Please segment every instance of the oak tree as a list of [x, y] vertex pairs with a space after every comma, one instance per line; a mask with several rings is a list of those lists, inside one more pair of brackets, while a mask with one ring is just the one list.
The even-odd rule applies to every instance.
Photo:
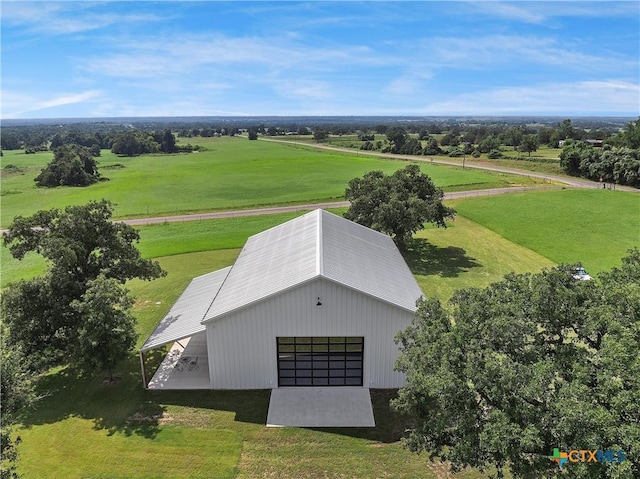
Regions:
[[440, 227], [446, 227], [445, 220], [454, 217], [454, 210], [443, 205], [443, 191], [435, 185], [429, 176], [421, 172], [417, 165], [413, 164], [388, 175], [380, 171], [372, 171], [359, 178], [350, 180], [344, 196], [351, 204], [344, 217], [353, 221], [391, 236], [400, 248], [404, 248], [413, 234], [423, 228], [425, 222], [430, 222]]
[[[134, 278], [149, 280], [166, 275], [157, 262], [142, 258], [135, 245], [139, 240], [139, 232], [132, 227], [120, 222], [112, 222], [113, 206], [109, 201], [103, 200], [80, 206], [70, 206], [62, 211], [56, 209], [39, 211], [30, 217], [16, 217], [4, 237], [4, 243], [16, 259], [23, 259], [27, 253], [34, 252], [44, 256], [49, 264], [47, 272], [42, 276], [12, 284], [4, 293], [2, 299], [2, 310], [3, 322], [8, 326], [8, 339], [22, 348], [33, 369], [41, 368], [68, 359], [75, 359], [78, 363], [82, 362], [73, 352], [76, 348], [83, 326], [88, 318], [86, 309], [79, 307], [77, 301], [82, 302], [97, 278], [102, 277], [120, 284]], [[122, 308], [122, 301], [114, 301], [113, 306]]]
[[[450, 309], [445, 309], [436, 299], [422, 300], [411, 327], [398, 335], [402, 351], [396, 367], [406, 373], [406, 386], [400, 390], [395, 406], [413, 417], [415, 424], [405, 441], [411, 450], [425, 452], [433, 457], [450, 462], [455, 470], [468, 466], [497, 469], [499, 478], [508, 467], [514, 478], [565, 477], [597, 478], [640, 477], [640, 290], [640, 250], [632, 250], [621, 267], [601, 275], [596, 282], [575, 279], [573, 267], [561, 266], [535, 274], [511, 274], [484, 289], [459, 290], [453, 296]], [[562, 469], [548, 458], [555, 448], [565, 451], [590, 449], [623, 451], [624, 462], [571, 464]]]

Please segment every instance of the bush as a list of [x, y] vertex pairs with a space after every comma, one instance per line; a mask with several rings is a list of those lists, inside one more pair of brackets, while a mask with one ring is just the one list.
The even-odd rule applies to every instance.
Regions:
[[43, 145], [39, 145], [41, 146], [35, 146], [27, 147], [25, 150], [25, 154], [34, 154], [39, 152], [48, 151], [48, 150], [47, 146]]
[[454, 147], [449, 150], [448, 155], [450, 157], [460, 157], [464, 156], [464, 152], [458, 148], [456, 147]]
[[490, 159], [497, 159], [502, 157], [503, 156], [501, 151], [497, 149], [493, 149], [488, 153], [487, 157]]

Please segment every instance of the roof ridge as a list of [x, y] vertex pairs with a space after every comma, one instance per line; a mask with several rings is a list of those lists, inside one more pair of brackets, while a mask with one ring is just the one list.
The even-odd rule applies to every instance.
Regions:
[[317, 233], [317, 244], [316, 255], [317, 253], [316, 262], [316, 275], [324, 276], [323, 240], [322, 221], [322, 217], [323, 209], [318, 209], [314, 211], [316, 211], [318, 216], [317, 225], [318, 230]]

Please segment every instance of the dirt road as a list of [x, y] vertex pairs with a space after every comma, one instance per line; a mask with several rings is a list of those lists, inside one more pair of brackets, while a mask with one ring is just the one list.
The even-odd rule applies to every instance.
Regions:
[[[318, 208], [333, 208], [348, 207], [350, 202], [344, 201], [338, 201], [336, 202], [331, 202], [274, 207], [239, 210], [234, 210], [182, 215], [157, 217], [133, 219], [122, 220], [123, 223], [135, 226], [153, 224], [204, 220], [211, 219], [261, 215], [314, 210]], [[486, 196], [520, 192], [530, 190], [557, 189], [557, 187], [547, 186], [536, 186], [532, 187], [520, 187], [498, 188], [482, 190], [465, 191], [449, 193], [445, 193], [445, 199], [453, 199], [480, 196]]]

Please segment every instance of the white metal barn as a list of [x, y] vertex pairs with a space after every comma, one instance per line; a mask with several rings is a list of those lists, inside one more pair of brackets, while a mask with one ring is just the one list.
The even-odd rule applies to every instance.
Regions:
[[403, 375], [393, 370], [398, 351], [393, 337], [411, 323], [421, 291], [399, 251], [388, 236], [322, 210], [316, 210], [251, 237], [247, 241], [233, 266], [195, 278], [141, 348], [141, 357], [144, 373], [144, 353], [174, 341], [172, 350], [147, 386], [156, 389], [253, 389], [310, 386], [314, 387], [355, 386], [366, 388], [397, 388], [403, 385]]

